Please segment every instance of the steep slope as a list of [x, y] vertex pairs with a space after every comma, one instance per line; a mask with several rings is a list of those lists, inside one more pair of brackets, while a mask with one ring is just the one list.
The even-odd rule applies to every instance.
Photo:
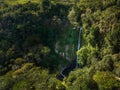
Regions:
[[[59, 0], [61, 1], [53, 0], [3, 0], [5, 1], [0, 0], [0, 90], [46, 90], [120, 90], [120, 15], [120, 0], [92, 0], [94, 1], [86, 0], [75, 0], [78, 2], [74, 2], [74, 0]], [[66, 66], [62, 73], [66, 76], [60, 81], [56, 78], [57, 74]], [[79, 35], [79, 29], [82, 27], [81, 35]], [[75, 68], [75, 60], [78, 64], [77, 68]], [[76, 48], [80, 45], [80, 48]], [[79, 58], [76, 60], [76, 56]]]

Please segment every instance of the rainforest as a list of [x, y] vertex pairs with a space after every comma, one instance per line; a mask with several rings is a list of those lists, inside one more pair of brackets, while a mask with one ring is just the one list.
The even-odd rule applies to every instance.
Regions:
[[120, 90], [120, 0], [0, 0], [0, 90]]

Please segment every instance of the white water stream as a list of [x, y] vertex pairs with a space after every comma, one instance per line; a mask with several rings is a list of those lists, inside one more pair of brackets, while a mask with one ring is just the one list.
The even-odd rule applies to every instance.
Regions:
[[[80, 49], [81, 44], [80, 40], [81, 41], [80, 37], [81, 38], [82, 27], [80, 27], [79, 32], [78, 42], [77, 51]], [[78, 68], [78, 60], [79, 58], [77, 54], [76, 63], [76, 68]]]

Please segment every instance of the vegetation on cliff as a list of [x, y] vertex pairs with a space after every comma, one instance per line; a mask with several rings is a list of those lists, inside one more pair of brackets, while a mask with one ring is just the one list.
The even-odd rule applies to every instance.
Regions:
[[[3, 0], [5, 1], [0, 0], [0, 90], [119, 90], [120, 88], [120, 15], [120, 0], [91, 0], [93, 1], [87, 0], [59, 0], [61, 1], [53, 0], [32, 0], [34, 1], [26, 0]], [[80, 58], [78, 59], [79, 67], [71, 71], [68, 76], [67, 76], [61, 81], [56, 77], [59, 72], [60, 68], [67, 66], [73, 62], [69, 60], [76, 60], [76, 54]], [[77, 52], [77, 44], [79, 29], [82, 26], [81, 43], [81, 48]], [[56, 42], [59, 42], [58, 52], [55, 51]], [[66, 61], [65, 53], [71, 58]], [[68, 48], [66, 51], [66, 46]]]

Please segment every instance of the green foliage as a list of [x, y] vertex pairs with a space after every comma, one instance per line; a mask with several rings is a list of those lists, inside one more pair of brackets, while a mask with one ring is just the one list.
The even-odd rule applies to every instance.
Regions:
[[[100, 90], [116, 90], [120, 89], [119, 76], [120, 78], [120, 52], [119, 54], [120, 48], [120, 30], [119, 32], [120, 26], [119, 22], [120, 6], [120, 0], [75, 0], [77, 1], [71, 0], [31, 0], [1, 0], [0, 3], [0, 90], [32, 90], [98, 90], [98, 86]], [[58, 73], [58, 68], [61, 63], [61, 66], [65, 66], [66, 62], [65, 57], [63, 57], [54, 51], [56, 42], [59, 42], [61, 46], [59, 49], [60, 52], [64, 52], [67, 45], [69, 49], [68, 53], [72, 61], [76, 57], [76, 53], [78, 34], [78, 30], [73, 30], [73, 25], [75, 28], [82, 25], [83, 31], [82, 29], [81, 44], [81, 49], [77, 53], [79, 57], [78, 64], [79, 62], [80, 67], [71, 71], [69, 75], [61, 82], [55, 78], [55, 74]]]
[[50, 49], [47, 47], [43, 47], [41, 51], [42, 54], [46, 55], [50, 53]]
[[29, 2], [38, 3], [42, 3], [42, 0], [32, 0], [34, 1], [28, 0], [5, 0], [3, 1], [9, 5], [24, 4]]
[[[92, 47], [93, 46], [87, 45], [87, 46], [83, 46], [77, 53], [79, 57], [79, 61], [78, 62], [79, 62], [80, 67], [86, 66], [85, 65], [90, 65], [91, 64], [91, 59], [92, 59], [92, 57], [97, 57], [97, 54], [98, 54], [98, 48], [96, 47], [96, 48]], [[91, 56], [93, 56], [91, 57]]]
[[112, 49], [112, 53], [118, 53], [120, 50], [119, 46], [120, 48], [120, 35], [119, 37], [120, 33], [120, 30], [118, 29], [115, 30], [111, 30], [113, 31], [109, 32], [106, 38], [107, 45], [109, 45]]
[[78, 16], [76, 15], [78, 15], [76, 11], [75, 12], [75, 8], [72, 8], [69, 12], [68, 19], [69, 17], [69, 20], [71, 23], [72, 24], [75, 26], [78, 26], [78, 24], [77, 20]]
[[[118, 4], [120, 2], [117, 0], [103, 1], [99, 0], [95, 1], [84, 0], [80, 0], [78, 4], [77, 2], [77, 7], [79, 8], [81, 13], [80, 13], [75, 16], [79, 16], [80, 14], [81, 21], [79, 20], [80, 23], [82, 20], [83, 32], [82, 36], [83, 38], [82, 46], [81, 48], [77, 53], [79, 57], [79, 63], [80, 67], [84, 67], [81, 69], [85, 70], [85, 67], [95, 66], [95, 70], [100, 70], [99, 73], [99, 74], [95, 71], [96, 72], [99, 77], [100, 75], [99, 82], [97, 78], [96, 80], [97, 76], [93, 75], [96, 77], [94, 79], [97, 83], [99, 87], [100, 90], [108, 90], [119, 89], [119, 81], [116, 80], [114, 75], [113, 74], [113, 73], [117, 75], [118, 76], [120, 75], [119, 72], [119, 41], [119, 25], [119, 12], [120, 12]], [[71, 79], [72, 83], [75, 79], [76, 83], [77, 84], [79, 84], [78, 83], [75, 77], [73, 76], [74, 78]], [[102, 78], [102, 74], [105, 74], [103, 73], [107, 74], [104, 78]], [[73, 85], [77, 87], [78, 90], [80, 89], [76, 86], [78, 86], [80, 85]], [[89, 84], [88, 83], [87, 81], [85, 85]], [[87, 90], [87, 88], [85, 89], [81, 89], [83, 90]], [[83, 81], [80, 78], [81, 82]], [[117, 84], [113, 84], [113, 82], [115, 83]], [[71, 87], [73, 90], [75, 89]], [[75, 11], [74, 13], [76, 13]], [[102, 81], [103, 79], [103, 83]], [[70, 85], [72, 85], [71, 83]], [[109, 81], [110, 80], [112, 81]]]
[[95, 72], [93, 67], [89, 67], [91, 68], [78, 69], [74, 71], [72, 71], [66, 81], [67, 85], [68, 85], [67, 90], [96, 90], [97, 89], [97, 85], [96, 84], [92, 79], [91, 77], [93, 76], [94, 72]]
[[113, 72], [118, 76], [120, 76], [120, 69], [119, 71], [120, 67], [120, 53], [112, 55], [112, 58], [114, 62], [114, 68]]
[[18, 76], [20, 77], [16, 77], [17, 80], [12, 89], [15, 90], [21, 90], [21, 88], [24, 90], [28, 89], [33, 90], [33, 89], [38, 90], [65, 90], [65, 88], [61, 83], [60, 81], [55, 78], [54, 77], [53, 75], [49, 74], [48, 70], [42, 69], [38, 67], [35, 67], [31, 69], [26, 72], [23, 72], [25, 73]]
[[93, 79], [97, 82], [98, 85], [100, 90], [112, 90], [116, 88], [117, 89], [119, 89], [120, 88], [120, 84], [119, 81], [116, 80], [114, 75], [110, 72], [106, 71], [108, 72], [96, 72], [94, 76], [93, 75]]
[[0, 76], [0, 90], [5, 90], [9, 89], [13, 86], [14, 82], [14, 80], [11, 75], [11, 72], [7, 73], [6, 75], [2, 76]]
[[120, 77], [120, 62], [118, 62], [114, 64], [114, 68], [113, 72], [118, 76]]
[[[2, 3], [0, 11], [0, 21], [1, 19], [0, 28], [0, 49], [5, 51], [4, 52], [5, 57], [4, 58], [3, 56], [1, 61], [11, 69], [11, 67], [15, 69], [19, 68], [21, 63], [22, 64], [27, 62], [31, 62], [41, 66], [53, 69], [58, 67], [59, 63], [59, 59], [57, 55], [55, 54], [54, 49], [54, 44], [59, 37], [60, 37], [61, 31], [61, 23], [65, 24], [64, 23], [64, 20], [68, 19], [66, 18], [69, 7], [68, 5], [56, 4], [58, 5], [52, 4], [50, 0], [34, 0], [36, 1], [25, 0], [27, 1], [21, 0], [20, 1], [16, 0], [13, 4], [13, 1], [6, 0], [2, 2], [0, 3]], [[57, 17], [55, 21], [54, 22], [53, 17]], [[19, 58], [23, 58], [21, 59], [13, 60], [14, 59]], [[21, 62], [23, 61], [22, 59], [24, 59], [25, 62]], [[13, 64], [17, 64], [15, 65], [12, 67]], [[19, 66], [18, 64], [19, 62]]]
[[21, 65], [26, 61], [22, 58], [15, 58], [17, 59], [13, 62], [18, 65]]
[[22, 67], [13, 72], [13, 76], [14, 78], [18, 77], [22, 74], [23, 74], [29, 70], [33, 67], [33, 63], [25, 63]]
[[112, 71], [114, 68], [113, 64], [114, 62], [113, 63], [112, 59], [110, 55], [105, 55], [107, 56], [104, 56], [102, 60], [98, 62], [98, 65], [96, 67], [97, 70], [104, 71]]
[[9, 48], [6, 53], [6, 56], [9, 58], [13, 58], [15, 54], [15, 52], [13, 48]]
[[29, 83], [28, 85], [29, 82], [23, 80], [21, 81], [20, 81], [14, 85], [13, 90], [22, 90], [20, 89], [24, 90], [28, 90], [26, 89], [32, 90], [30, 87]]

